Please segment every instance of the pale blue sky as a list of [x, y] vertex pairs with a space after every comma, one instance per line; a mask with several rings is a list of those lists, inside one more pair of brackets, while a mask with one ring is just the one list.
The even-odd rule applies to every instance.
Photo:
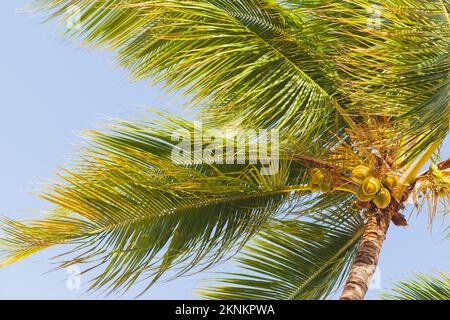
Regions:
[[[79, 132], [104, 121], [106, 117], [132, 118], [144, 113], [144, 107], [154, 107], [174, 111], [186, 117], [193, 117], [187, 110], [180, 110], [181, 102], [179, 97], [174, 95], [163, 96], [160, 90], [145, 83], [130, 83], [126, 72], [115, 67], [109, 54], [102, 52], [81, 50], [62, 41], [56, 31], [47, 25], [42, 25], [39, 18], [31, 18], [16, 11], [28, 1], [20, 0], [5, 0], [1, 4], [0, 35], [2, 43], [0, 54], [0, 91], [1, 107], [0, 148], [1, 152], [0, 163], [0, 214], [11, 218], [24, 217], [31, 214], [25, 209], [41, 210], [47, 208], [47, 204], [29, 193], [38, 188], [38, 183], [55, 176], [51, 172], [74, 156], [74, 146], [80, 143]], [[444, 242], [440, 234], [443, 229], [440, 223], [436, 225], [433, 235], [426, 229], [426, 213], [417, 219], [413, 218], [409, 228], [403, 229], [392, 227], [383, 251], [380, 264], [382, 288], [388, 287], [390, 281], [404, 277], [415, 271], [432, 272], [434, 268], [450, 271], [448, 243]], [[78, 299], [83, 291], [69, 290], [66, 285], [67, 274], [65, 270], [44, 274], [53, 267], [46, 259], [60, 251], [52, 249], [0, 270], [0, 298], [51, 299]], [[201, 275], [182, 279], [158, 285], [143, 297], [149, 299], [185, 299], [194, 297], [191, 293], [200, 283]], [[450, 157], [450, 141], [446, 142], [443, 156]], [[382, 290], [370, 290], [368, 298], [375, 298]], [[133, 298], [137, 291], [125, 294], [122, 298]], [[86, 279], [82, 279], [82, 288], [86, 288]], [[82, 296], [90, 299], [94, 296]]]

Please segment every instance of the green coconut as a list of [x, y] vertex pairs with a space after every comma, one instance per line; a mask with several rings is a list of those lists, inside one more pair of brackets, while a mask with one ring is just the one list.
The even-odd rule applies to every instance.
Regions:
[[312, 179], [312, 183], [318, 185], [324, 184], [325, 176], [321, 170], [317, 169], [313, 171]]
[[368, 195], [364, 194], [363, 190], [362, 189], [361, 187], [360, 190], [358, 192], [357, 196], [360, 201], [364, 202], [368, 202], [372, 200], [374, 196], [375, 195]]
[[381, 187], [381, 185], [380, 181], [376, 178], [372, 176], [369, 176], [365, 178], [361, 186], [361, 191], [362, 189], [363, 194], [369, 196], [369, 195], [373, 196], [376, 194], [377, 194]]
[[366, 178], [369, 174], [370, 173], [370, 169], [366, 166], [362, 165], [359, 165], [352, 170], [352, 177], [356, 179], [357, 180], [361, 181]]
[[398, 184], [398, 177], [394, 175], [390, 174], [386, 176], [385, 180], [388, 185], [392, 188], [396, 187]]
[[392, 200], [390, 192], [385, 188], [381, 188], [380, 190], [375, 196], [373, 200], [373, 201], [378, 208], [380, 209], [384, 209], [388, 207]]

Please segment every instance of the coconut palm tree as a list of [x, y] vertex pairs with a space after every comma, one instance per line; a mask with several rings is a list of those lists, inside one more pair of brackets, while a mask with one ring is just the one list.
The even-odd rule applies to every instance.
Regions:
[[[409, 200], [418, 211], [428, 203], [431, 222], [436, 215], [448, 212], [450, 183], [450, 160], [440, 160], [440, 147], [449, 130], [450, 38], [449, 2], [445, 0], [344, 0], [160, 0], [37, 0], [34, 7], [64, 24], [79, 13], [79, 25], [66, 31], [66, 36], [86, 46], [105, 48], [115, 52], [118, 63], [139, 80], [152, 80], [192, 96], [192, 105], [200, 109], [202, 127], [173, 115], [163, 115], [161, 120], [146, 119], [120, 122], [89, 134], [89, 142], [72, 168], [62, 171], [59, 179], [40, 195], [57, 206], [46, 217], [24, 221], [3, 220], [2, 265], [9, 264], [55, 244], [70, 246], [60, 266], [89, 262], [93, 290], [127, 290], [140, 280], [147, 280], [147, 289], [157, 281], [204, 270], [236, 254], [241, 270], [218, 279], [219, 285], [200, 289], [204, 297], [238, 299], [325, 299], [343, 286], [342, 299], [363, 299], [376, 268], [383, 243], [390, 225], [407, 226], [403, 212]], [[205, 151], [210, 145], [209, 130], [220, 128], [257, 129], [278, 133], [280, 139], [277, 170], [263, 175], [264, 162], [276, 153], [259, 154], [259, 162], [250, 161], [255, 140], [245, 139], [245, 161], [239, 161], [234, 141], [229, 162], [221, 158], [223, 147], [209, 154], [222, 161], [204, 162]], [[194, 161], [184, 161], [180, 140], [174, 140], [174, 132], [191, 137], [189, 145]], [[216, 141], [229, 141], [228, 135], [215, 134]], [[423, 168], [431, 160], [430, 168]]]

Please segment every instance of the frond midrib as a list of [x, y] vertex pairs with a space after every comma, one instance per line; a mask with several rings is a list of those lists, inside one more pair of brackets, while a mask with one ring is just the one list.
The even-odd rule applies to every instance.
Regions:
[[328, 92], [312, 78], [306, 73], [293, 61], [287, 56], [271, 44], [265, 39], [242, 23], [235, 17], [230, 13], [207, 0], [208, 3], [224, 13], [232, 19], [236, 23], [242, 27], [248, 32], [252, 34], [261, 41], [267, 46], [275, 53], [286, 61], [317, 88], [324, 94], [327, 96], [333, 106], [336, 110], [350, 126], [354, 126], [350, 119], [349, 121], [348, 115], [345, 114], [344, 109], [332, 95]]
[[156, 215], [151, 215], [136, 217], [133, 219], [124, 220], [114, 224], [104, 227], [98, 229], [93, 231], [89, 235], [91, 236], [116, 228], [120, 226], [134, 223], [139, 221], [143, 221], [166, 216], [172, 214], [180, 213], [184, 211], [201, 207], [206, 207], [212, 205], [229, 202], [241, 200], [246, 200], [259, 197], [268, 196], [286, 193], [298, 190], [299, 186], [295, 186], [278, 190], [274, 190], [266, 192], [262, 192], [249, 194], [242, 196], [238, 196], [227, 198], [215, 199], [199, 204], [190, 205], [179, 207], [173, 209], [167, 210]]
[[36, 243], [28, 247], [45, 248], [54, 245], [67, 243], [75, 239], [86, 237], [94, 236], [107, 231], [113, 230], [125, 225], [129, 225], [140, 221], [144, 221], [166, 216], [167, 215], [179, 213], [188, 210], [200, 207], [206, 207], [212, 205], [234, 201], [256, 198], [287, 193], [305, 189], [301, 186], [294, 186], [290, 187], [266, 192], [262, 192], [227, 198], [210, 200], [203, 203], [204, 204], [189, 205], [171, 209], [157, 215], [145, 215], [123, 220], [122, 221], [109, 224], [100, 228], [95, 229], [88, 232], [83, 235], [78, 235], [74, 238], [67, 238], [49, 242]]

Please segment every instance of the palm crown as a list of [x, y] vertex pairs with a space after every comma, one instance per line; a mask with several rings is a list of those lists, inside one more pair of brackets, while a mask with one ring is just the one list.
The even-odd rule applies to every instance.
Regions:
[[[192, 104], [199, 107], [204, 127], [200, 129], [193, 123], [171, 115], [162, 115], [162, 120], [124, 121], [89, 135], [90, 142], [72, 169], [64, 171], [42, 196], [57, 206], [46, 218], [23, 221], [4, 220], [1, 247], [4, 265], [56, 244], [74, 244], [62, 266], [78, 263], [94, 263], [92, 289], [127, 290], [139, 279], [148, 279], [148, 287], [172, 270], [170, 278], [203, 270], [239, 252], [238, 260], [243, 271], [223, 277], [221, 285], [205, 288], [201, 293], [209, 298], [252, 299], [324, 299], [346, 282], [342, 299], [362, 299], [366, 293], [368, 281], [375, 269], [388, 224], [407, 225], [402, 211], [408, 198], [420, 205], [420, 193], [430, 204], [431, 219], [437, 212], [448, 210], [450, 183], [449, 161], [439, 161], [439, 148], [448, 132], [450, 116], [449, 2], [445, 0], [332, 1], [328, 0], [287, 1], [265, 0], [37, 0], [33, 7], [50, 13], [52, 18], [66, 20], [68, 9], [75, 7], [81, 14], [80, 27], [67, 31], [67, 36], [90, 46], [112, 49], [117, 53], [117, 61], [136, 78], [164, 82], [170, 89], [181, 90], [193, 97]], [[181, 164], [172, 157], [179, 146], [173, 139], [173, 133], [180, 130], [202, 137], [193, 144], [193, 150], [203, 150], [209, 143], [204, 136], [205, 130], [225, 127], [277, 130], [280, 136], [279, 170], [271, 175], [262, 175], [260, 163], [215, 164], [200, 162]], [[422, 169], [430, 159], [435, 163], [429, 170]], [[254, 142], [245, 141], [249, 151]]]

